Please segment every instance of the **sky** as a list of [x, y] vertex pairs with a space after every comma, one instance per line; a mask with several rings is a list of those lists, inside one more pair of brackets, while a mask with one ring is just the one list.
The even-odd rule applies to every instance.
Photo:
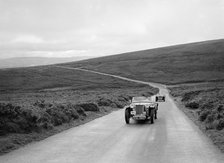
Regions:
[[224, 38], [224, 0], [0, 0], [0, 58], [21, 57], [30, 57], [34, 56], [45, 57], [69, 57], [88, 56], [95, 57], [104, 55], [108, 55], [172, 45], [208, 40]]

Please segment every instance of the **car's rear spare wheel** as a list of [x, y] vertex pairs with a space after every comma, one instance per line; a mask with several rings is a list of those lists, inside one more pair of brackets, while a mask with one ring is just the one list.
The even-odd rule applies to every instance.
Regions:
[[130, 113], [128, 109], [125, 109], [125, 120], [126, 124], [129, 124], [130, 122]]

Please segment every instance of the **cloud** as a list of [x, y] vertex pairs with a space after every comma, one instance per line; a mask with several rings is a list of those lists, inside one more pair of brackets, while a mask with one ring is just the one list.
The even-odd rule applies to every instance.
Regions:
[[35, 56], [48, 57], [72, 57], [83, 54], [87, 55], [86, 53], [88, 52], [84, 50], [74, 50], [70, 49], [72, 50], [56, 51], [33, 51], [29, 52], [28, 56], [29, 55]]
[[40, 37], [33, 35], [21, 35], [19, 36], [18, 36], [11, 41], [13, 43], [33, 43], [34, 44], [45, 43], [44, 39], [43, 39]]
[[[162, 46], [212, 39], [224, 38], [224, 0], [143, 0], [139, 1], [135, 0], [84, 0], [53, 0], [40, 1], [36, 0], [31, 1], [23, 0], [18, 1], [14, 0], [6, 1], [0, 0], [0, 57], [7, 54], [11, 55], [16, 54], [19, 56], [24, 54], [29, 55], [44, 55], [48, 56], [59, 55], [83, 55], [88, 53], [94, 55], [111, 54], [136, 50], [147, 49]], [[75, 52], [68, 52], [71, 50]]]
[[89, 55], [88, 51], [82, 50], [75, 50], [72, 49], [68, 50], [18, 50], [12, 51], [14, 50], [6, 51], [0, 51], [0, 54], [1, 58], [8, 58], [9, 56], [12, 57], [60, 57], [64, 58], [69, 57], [89, 56], [90, 57], [92, 56], [91, 53]]

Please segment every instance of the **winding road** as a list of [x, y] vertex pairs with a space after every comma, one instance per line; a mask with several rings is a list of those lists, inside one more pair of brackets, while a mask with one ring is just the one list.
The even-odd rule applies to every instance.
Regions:
[[42, 141], [30, 144], [24, 147], [2, 156], [0, 156], [0, 163], [84, 163], [155, 163], [224, 163], [224, 156], [198, 128], [192, 121], [188, 119], [184, 113], [178, 109], [171, 98], [165, 86], [158, 84], [129, 79], [124, 77], [87, 70], [80, 68], [74, 68], [58, 66], [57, 67], [82, 71], [87, 71], [91, 73], [96, 73], [101, 75], [105, 75], [121, 79], [144, 84], [151, 85], [160, 89], [160, 93], [166, 95], [166, 102], [159, 104], [158, 118], [154, 124], [146, 123], [140, 124], [133, 121], [128, 125], [125, 124], [124, 117], [124, 110], [115, 111], [107, 115], [80, 126], [76, 127], [70, 129], [50, 137]]

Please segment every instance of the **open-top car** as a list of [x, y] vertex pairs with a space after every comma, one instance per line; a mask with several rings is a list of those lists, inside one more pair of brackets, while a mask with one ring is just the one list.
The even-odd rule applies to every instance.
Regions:
[[128, 125], [130, 122], [130, 120], [131, 118], [135, 120], [150, 120], [152, 124], [153, 122], [154, 124], [154, 119], [157, 119], [157, 117], [158, 103], [154, 102], [151, 97], [147, 97], [141, 96], [143, 97], [133, 97], [130, 105], [126, 106], [125, 107], [125, 121]]
[[165, 102], [165, 96], [163, 95], [158, 95], [155, 97], [155, 101], [158, 102]]

